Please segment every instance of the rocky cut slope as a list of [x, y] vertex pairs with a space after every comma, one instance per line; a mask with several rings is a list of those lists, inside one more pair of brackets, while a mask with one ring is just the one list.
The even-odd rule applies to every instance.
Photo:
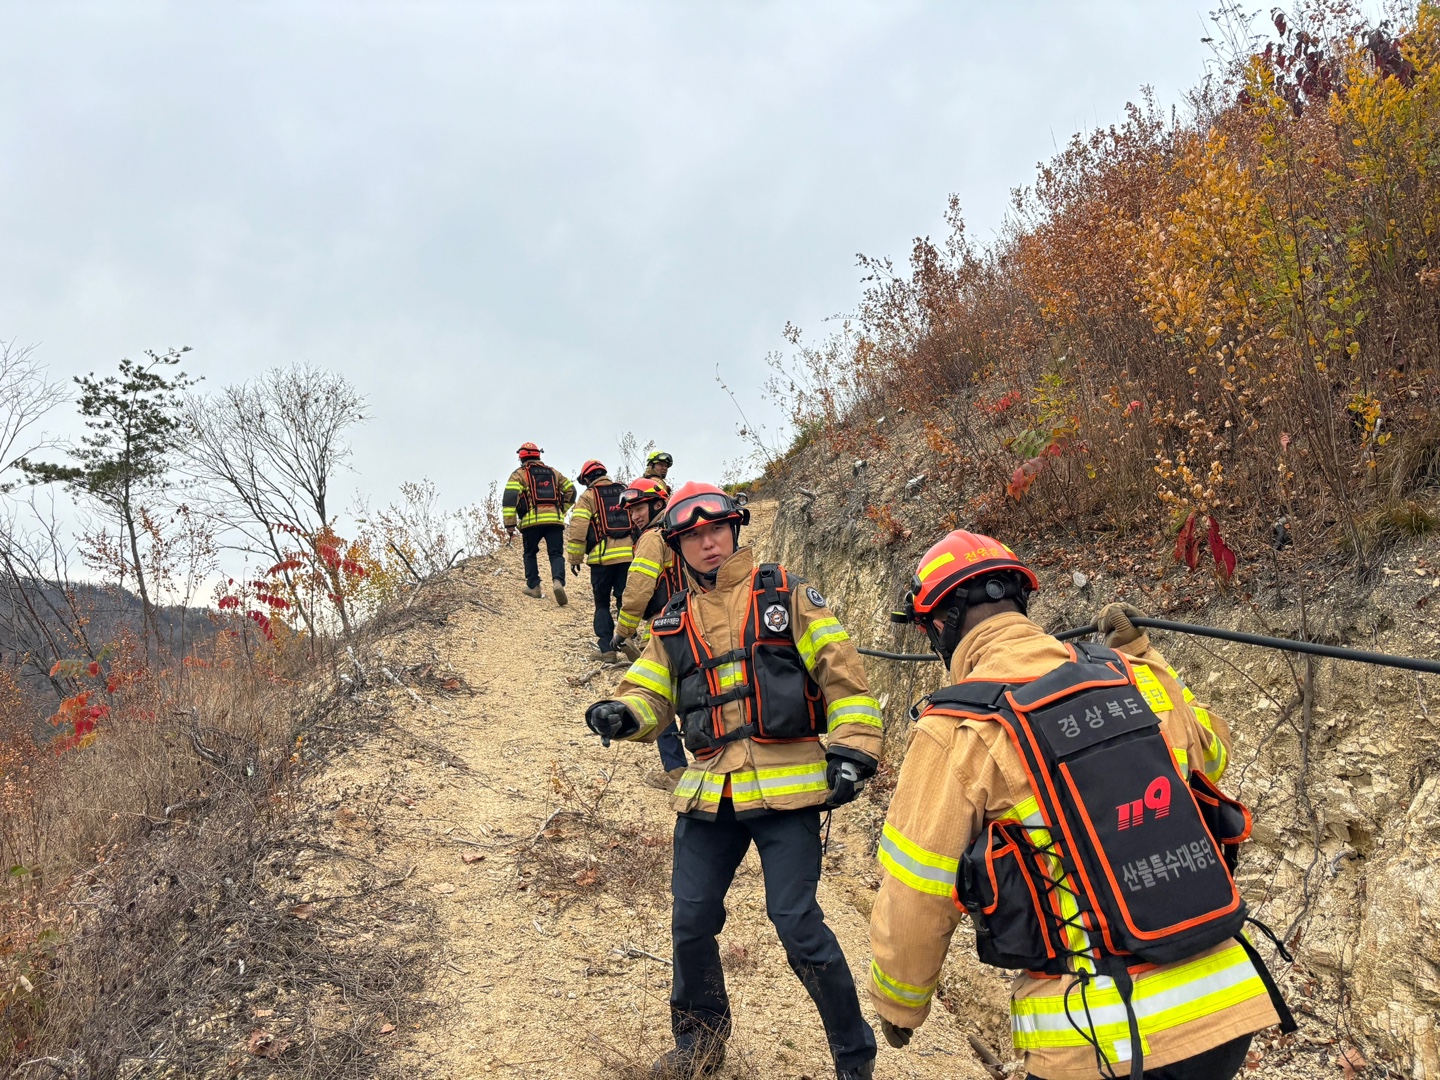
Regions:
[[[1230, 721], [1237, 745], [1224, 785], [1255, 809], [1256, 832], [1241, 861], [1241, 885], [1254, 914], [1284, 936], [1296, 957], [1294, 965], [1273, 964], [1304, 1026], [1295, 1037], [1258, 1039], [1252, 1060], [1260, 1076], [1331, 1076], [1346, 1053], [1345, 1074], [1440, 1079], [1440, 679], [1330, 659], [1310, 662], [1285, 653], [1176, 635], [1157, 635], [1157, 643], [1201, 696]], [[1121, 598], [1173, 618], [1269, 634], [1299, 636], [1306, 626], [1312, 639], [1416, 656], [1440, 657], [1440, 542], [1430, 540], [1392, 549], [1382, 570], [1363, 580], [1344, 565], [1259, 577], [1249, 596], [1183, 588], [1185, 567], [1115, 556], [1123, 540], [1086, 541], [1067, 536], [1063, 556], [1038, 544], [1016, 545], [1044, 582], [1031, 614], [1050, 630], [1086, 624], [1102, 603]], [[861, 643], [890, 650], [925, 651], [921, 635], [893, 628], [887, 618], [924, 549], [957, 523], [953, 508], [910, 479], [925, 471], [919, 440], [900, 437], [862, 464], [812, 445], [789, 460], [787, 478], [773, 485], [780, 503], [772, 539], [777, 554], [821, 587]], [[907, 705], [939, 683], [941, 665], [870, 660], [871, 682], [887, 706], [889, 769], [896, 769], [903, 753]], [[952, 949], [941, 997], [953, 1011], [985, 1020], [997, 1038], [1003, 999], [969, 954], [963, 929]], [[872, 507], [888, 507], [880, 522]]]

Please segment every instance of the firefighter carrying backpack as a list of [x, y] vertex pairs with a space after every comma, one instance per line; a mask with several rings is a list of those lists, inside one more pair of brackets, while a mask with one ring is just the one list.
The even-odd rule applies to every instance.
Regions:
[[522, 468], [525, 482], [525, 491], [522, 496], [524, 505], [517, 505], [518, 512], [523, 516], [534, 510], [545, 508], [553, 508], [559, 510], [562, 500], [558, 476], [555, 471], [547, 466], [529, 463]]
[[597, 503], [595, 514], [588, 532], [586, 550], [592, 550], [600, 541], [617, 540], [629, 540], [632, 536], [632, 525], [627, 511], [620, 501], [620, 497], [625, 488], [619, 482], [592, 487]]
[[[1132, 1050], [1131, 1077], [1143, 1074], [1143, 1049], [1134, 1008], [1132, 966], [1174, 963], [1235, 937], [1241, 943], [1275, 1004], [1283, 1032], [1295, 1025], [1260, 957], [1241, 934], [1248, 913], [1232, 876], [1239, 844], [1250, 835], [1251, 817], [1244, 805], [1224, 795], [1198, 768], [1185, 778], [1127, 661], [1103, 645], [1076, 644], [1073, 659], [1030, 683], [963, 682], [931, 694], [924, 712], [1000, 723], [1017, 751], [1038, 806], [1039, 820], [995, 820], [974, 840], [960, 861], [954, 898], [975, 924], [978, 958], [985, 964], [1054, 976], [1074, 973], [1082, 990], [1097, 975], [1112, 978], [1124, 1002]], [[1077, 1008], [1071, 1022], [1094, 1048], [1104, 1075], [1114, 1076], [1093, 1032], [1082, 1027], [1085, 1010]]]
[[[662, 641], [677, 687], [675, 707], [687, 748], [701, 761], [714, 755], [730, 742], [748, 738], [758, 742], [816, 741], [827, 729], [824, 695], [804, 664], [791, 630], [791, 594], [804, 583], [777, 564], [763, 564], [751, 574], [751, 600], [739, 648], [715, 656], [688, 611], [688, 590], [675, 594], [651, 625], [651, 634]], [[745, 723], [729, 733], [724, 730], [722, 707], [731, 701], [740, 701]]]

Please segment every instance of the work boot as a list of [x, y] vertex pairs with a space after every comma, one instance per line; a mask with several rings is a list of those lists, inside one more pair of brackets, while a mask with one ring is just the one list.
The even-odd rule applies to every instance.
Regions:
[[682, 766], [668, 771], [655, 771], [646, 776], [645, 783], [654, 788], [672, 793], [674, 792], [680, 780], [686, 772], [686, 768]]
[[713, 1076], [720, 1070], [725, 1058], [725, 1043], [713, 1040], [697, 1040], [696, 1042], [677, 1047], [663, 1055], [653, 1063], [650, 1072], [651, 1080], [696, 1080]]
[[552, 583], [552, 590], [557, 606], [563, 607], [568, 604], [568, 600], [563, 581], [556, 578]]
[[538, 584], [534, 586], [528, 586], [523, 589], [524, 594], [531, 597], [539, 599], [543, 596], [540, 586]]
[[588, 659], [594, 662], [599, 662], [607, 664], [612, 664], [618, 662], [619, 656], [615, 651], [601, 651], [597, 649], [592, 651], [588, 655]]
[[874, 1058], [856, 1067], [844, 1069], [837, 1068], [837, 1080], [872, 1080], [874, 1072]]

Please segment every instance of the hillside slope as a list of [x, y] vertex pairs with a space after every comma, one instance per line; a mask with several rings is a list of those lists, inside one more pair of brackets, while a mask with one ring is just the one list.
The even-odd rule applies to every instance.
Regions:
[[[345, 672], [353, 698], [384, 699], [390, 722], [356, 738], [345, 753], [316, 765], [301, 794], [328, 821], [290, 883], [310, 920], [330, 919], [344, 937], [346, 909], [323, 907], [324, 897], [357, 892], [349, 868], [379, 862], [398, 868], [419, 920], [434, 910], [433, 951], [421, 995], [431, 1006], [419, 1021], [396, 1031], [380, 1023], [373, 1047], [405, 1076], [448, 1078], [484, 1076], [573, 1077], [626, 1075], [668, 1047], [669, 867], [673, 819], [666, 796], [642, 781], [659, 763], [652, 746], [620, 745], [604, 750], [582, 725], [583, 706], [608, 692], [624, 670], [589, 664], [591, 599], [587, 584], [576, 583], [566, 609], [522, 596], [518, 549], [507, 549], [457, 570], [458, 604], [444, 622], [400, 623]], [[816, 1012], [790, 970], [766, 915], [758, 862], [752, 850], [736, 878], [722, 944], [737, 1028], [723, 1077], [801, 1078], [833, 1075]], [[874, 796], [842, 811], [834, 819], [819, 899], [862, 986], [868, 966], [868, 910], [878, 880], [872, 850], [886, 792]], [[983, 1026], [940, 1011], [904, 1053], [882, 1045], [877, 1078], [985, 1077], [965, 1036], [1003, 1037], [1003, 978], [986, 972], [976, 990], [987, 1004]], [[766, 548], [765, 507], [758, 507], [755, 538]]]

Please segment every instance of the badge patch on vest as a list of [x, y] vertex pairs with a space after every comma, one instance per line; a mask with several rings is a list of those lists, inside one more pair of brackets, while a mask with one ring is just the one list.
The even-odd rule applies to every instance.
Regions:
[[682, 621], [682, 616], [678, 613], [662, 615], [654, 619], [651, 625], [651, 633], [672, 631], [680, 628]]
[[769, 606], [763, 614], [762, 620], [767, 629], [776, 634], [780, 634], [787, 630], [790, 624], [790, 615], [785, 605], [776, 603]]
[[822, 607], [826, 606], [826, 600], [818, 590], [813, 587], [806, 587], [806, 596], [812, 605], [818, 607]]

